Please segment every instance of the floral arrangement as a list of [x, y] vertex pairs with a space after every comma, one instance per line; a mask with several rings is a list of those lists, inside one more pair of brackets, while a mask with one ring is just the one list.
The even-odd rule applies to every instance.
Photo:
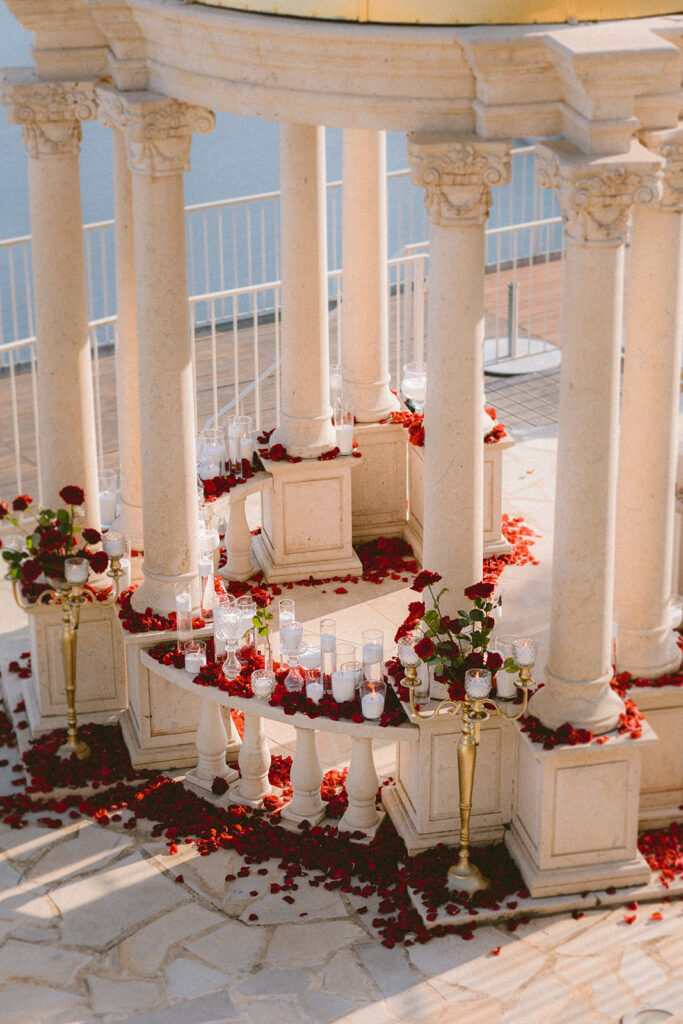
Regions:
[[458, 610], [456, 619], [441, 611], [440, 601], [449, 588], [442, 588], [436, 595], [433, 588], [442, 578], [438, 573], [423, 570], [417, 576], [411, 588], [421, 594], [427, 588], [431, 596], [431, 606], [428, 610], [424, 602], [411, 603], [411, 617], [404, 624], [403, 631], [404, 635], [417, 626], [423, 635], [414, 648], [424, 662], [434, 667], [434, 675], [437, 680], [448, 684], [450, 697], [456, 701], [465, 697], [464, 682], [467, 669], [486, 668], [493, 673], [502, 668], [511, 671], [517, 671], [511, 658], [504, 662], [498, 653], [488, 651], [490, 635], [495, 623], [491, 613], [501, 602], [501, 598], [492, 599], [495, 584], [483, 581], [466, 588], [464, 595], [473, 602], [470, 610]]
[[[88, 545], [96, 545], [101, 539], [101, 533], [93, 528], [79, 526], [78, 521], [81, 517], [85, 494], [81, 487], [69, 484], [58, 493], [67, 508], [55, 510], [34, 505], [31, 495], [18, 495], [10, 507], [6, 501], [0, 502], [0, 520], [5, 520], [23, 534], [22, 546], [6, 547], [2, 552], [3, 559], [8, 563], [8, 577], [21, 581], [27, 596], [37, 598], [40, 592], [50, 588], [48, 584], [37, 582], [42, 575], [48, 580], [64, 579], [64, 564], [67, 557], [78, 556], [86, 558], [94, 574], [102, 574], [107, 568], [109, 560], [105, 551], [92, 551]], [[25, 513], [20, 520], [16, 513]]]

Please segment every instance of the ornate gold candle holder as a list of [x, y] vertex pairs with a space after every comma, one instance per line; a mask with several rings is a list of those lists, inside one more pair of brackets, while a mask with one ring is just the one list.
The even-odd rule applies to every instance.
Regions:
[[514, 652], [519, 675], [516, 685], [522, 690], [523, 698], [519, 711], [513, 716], [507, 714], [508, 702], [501, 704], [488, 696], [491, 686], [491, 673], [485, 669], [467, 670], [465, 683], [466, 695], [462, 700], [444, 699], [435, 708], [425, 711], [416, 704], [415, 692], [420, 684], [417, 678], [417, 669], [420, 659], [415, 653], [404, 648], [399, 655], [405, 670], [404, 683], [409, 690], [411, 712], [417, 719], [426, 720], [441, 715], [460, 715], [462, 720], [462, 732], [457, 751], [461, 826], [458, 861], [449, 868], [448, 883], [450, 888], [471, 893], [488, 888], [490, 882], [470, 860], [470, 821], [477, 749], [480, 739], [481, 725], [493, 715], [499, 715], [513, 721], [523, 716], [527, 708], [529, 691], [534, 685], [531, 673], [536, 657], [536, 643], [528, 637], [515, 641]]

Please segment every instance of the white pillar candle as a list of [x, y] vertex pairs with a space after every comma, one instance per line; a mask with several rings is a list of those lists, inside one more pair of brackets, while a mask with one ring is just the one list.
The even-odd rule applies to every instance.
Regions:
[[355, 692], [355, 676], [354, 671], [348, 670], [337, 670], [333, 672], [331, 677], [332, 693], [334, 700], [338, 703], [342, 703], [353, 700]]
[[307, 682], [306, 683], [306, 697], [317, 705], [319, 703], [323, 695], [323, 684], [318, 680], [312, 680]]
[[251, 465], [253, 457], [254, 446], [253, 445], [253, 440], [251, 436], [247, 437], [242, 437], [240, 440], [240, 457], [242, 461], [246, 461]]
[[516, 696], [517, 690], [515, 682], [515, 675], [506, 671], [501, 668], [496, 672], [496, 686], [497, 696], [502, 699], [510, 699]]
[[206, 654], [201, 650], [200, 652], [185, 652], [185, 670], [189, 673], [196, 675], [206, 663]]
[[109, 490], [99, 491], [100, 507], [100, 517], [102, 525], [111, 525], [114, 521], [116, 517], [116, 492]]
[[298, 662], [300, 667], [304, 669], [315, 669], [320, 668], [321, 662], [321, 651], [317, 648], [313, 648], [305, 647], [298, 652]]
[[181, 647], [187, 642], [192, 639], [192, 611], [191, 594], [188, 592], [183, 592], [176, 595], [175, 601], [176, 605], [176, 620], [177, 638], [178, 646]]
[[336, 437], [336, 445], [342, 455], [348, 455], [352, 453], [353, 449], [353, 442], [354, 426], [350, 423], [335, 427]]
[[363, 644], [362, 652], [363, 662], [363, 669], [365, 677], [370, 680], [379, 681], [382, 676], [382, 668], [383, 646], [380, 642], [371, 641]]
[[228, 450], [229, 458], [233, 468], [238, 464], [240, 457], [240, 451], [241, 431], [239, 426], [235, 424], [230, 424], [228, 430]]
[[370, 691], [362, 696], [361, 707], [364, 718], [373, 720], [380, 718], [384, 710], [385, 699], [383, 694], [376, 691]]

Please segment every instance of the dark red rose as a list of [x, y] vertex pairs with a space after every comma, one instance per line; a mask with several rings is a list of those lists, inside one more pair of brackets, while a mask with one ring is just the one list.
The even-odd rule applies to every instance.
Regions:
[[425, 611], [425, 603], [416, 601], [410, 603], [408, 609], [411, 617], [420, 618], [424, 615]]
[[433, 641], [427, 637], [422, 637], [415, 646], [415, 651], [421, 659], [425, 660], [431, 657], [434, 653], [435, 649]]
[[423, 570], [416, 576], [415, 580], [410, 589], [420, 593], [427, 587], [439, 582], [442, 578], [439, 574], [428, 570]]
[[480, 652], [475, 651], [467, 655], [467, 668], [480, 668], [484, 667], [484, 655]]
[[27, 582], [32, 582], [41, 574], [41, 566], [35, 559], [29, 559], [24, 561], [21, 568], [22, 574], [22, 578]]
[[83, 504], [85, 497], [84, 490], [80, 487], [75, 485], [68, 485], [59, 492], [59, 495], [65, 503], [73, 506], [77, 506]]
[[28, 495], [19, 495], [13, 502], [12, 507], [14, 511], [22, 511], [26, 509], [32, 502], [32, 497]]
[[272, 598], [268, 591], [262, 588], [257, 588], [252, 591], [251, 595], [253, 600], [259, 608], [266, 608], [271, 602]]
[[204, 496], [216, 496], [217, 487], [215, 482], [211, 479], [203, 481]]
[[503, 661], [501, 655], [496, 652], [492, 652], [487, 655], [486, 662], [487, 668], [494, 672], [502, 667]]
[[485, 599], [491, 596], [494, 590], [494, 584], [490, 583], [480, 582], [465, 589], [464, 593], [466, 597], [473, 601], [476, 598], [481, 598]]
[[10, 509], [8, 503], [3, 500], [0, 504], [0, 519], [3, 519], [9, 515]]
[[48, 527], [41, 533], [40, 540], [40, 548], [44, 551], [53, 551], [60, 547], [63, 541], [63, 536], [59, 530], [54, 527]]
[[98, 543], [101, 539], [101, 534], [95, 529], [85, 527], [82, 532], [83, 539], [89, 544], [94, 544]]
[[103, 550], [89, 555], [90, 564], [94, 573], [98, 574], [102, 573], [107, 569], [109, 562], [108, 556]]

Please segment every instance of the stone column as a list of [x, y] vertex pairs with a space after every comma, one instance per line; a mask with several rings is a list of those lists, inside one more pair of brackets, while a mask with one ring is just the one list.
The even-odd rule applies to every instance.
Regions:
[[399, 407], [399, 401], [389, 388], [388, 332], [387, 226], [386, 163], [386, 132], [345, 128], [343, 136], [343, 281], [342, 355], [343, 382], [349, 405], [359, 422], [377, 422]]
[[139, 550], [143, 549], [142, 508], [142, 489], [137, 345], [133, 224], [132, 176], [128, 163], [125, 138], [120, 130], [113, 129], [113, 152], [117, 315], [115, 357], [116, 366], [117, 412], [121, 477], [121, 515], [117, 526], [129, 540], [132, 549]]
[[537, 146], [537, 173], [542, 186], [558, 188], [566, 241], [561, 337], [562, 355], [549, 658], [543, 688], [530, 702], [531, 712], [552, 729], [565, 722], [600, 734], [616, 727], [624, 705], [609, 685], [612, 674], [611, 654], [618, 429], [619, 371], [622, 319], [624, 250], [633, 201], [652, 202], [659, 196], [659, 160], [634, 141], [630, 153], [591, 159], [564, 141]]
[[334, 447], [335, 439], [329, 395], [329, 358], [324, 127], [282, 123], [280, 128], [281, 194], [282, 330], [281, 357], [281, 398], [280, 423], [272, 441], [283, 444], [291, 455], [312, 458]]
[[86, 494], [86, 524], [99, 527], [99, 500], [95, 420], [88, 320], [78, 156], [82, 133], [81, 122], [95, 117], [96, 108], [93, 82], [41, 82], [30, 69], [18, 68], [4, 71], [2, 97], [9, 121], [23, 125], [23, 138], [28, 152], [29, 194], [37, 349], [37, 387], [39, 414], [38, 456], [41, 475], [43, 504], [54, 508], [62, 504], [58, 492], [67, 484], [82, 485]]
[[669, 619], [674, 532], [675, 493], [678, 434], [679, 382], [683, 317], [683, 128], [642, 135], [646, 145], [666, 159], [663, 181], [664, 191], [660, 207], [635, 206], [630, 253], [626, 348], [623, 376], [619, 462], [615, 572], [615, 606], [618, 625], [617, 668], [639, 677], [653, 678], [677, 670], [682, 660]]
[[103, 119], [124, 131], [130, 169], [133, 173], [133, 202], [143, 523], [144, 580], [133, 596], [135, 610], [151, 607], [162, 614], [174, 609], [176, 584], [196, 581], [198, 519], [196, 493], [195, 429], [191, 339], [189, 326], [183, 181], [183, 172], [188, 170], [192, 131], [209, 132], [214, 124], [212, 112], [149, 92], [119, 93], [111, 86], [97, 90]]
[[425, 203], [430, 219], [430, 260], [428, 310], [429, 328], [425, 414], [424, 538], [423, 565], [441, 574], [449, 591], [441, 606], [451, 616], [462, 604], [464, 589], [481, 579], [483, 552], [483, 437], [484, 397], [483, 376], [485, 225], [491, 203], [491, 186], [507, 183], [510, 173], [509, 143], [430, 133], [409, 135], [408, 151], [413, 182], [425, 188]]

